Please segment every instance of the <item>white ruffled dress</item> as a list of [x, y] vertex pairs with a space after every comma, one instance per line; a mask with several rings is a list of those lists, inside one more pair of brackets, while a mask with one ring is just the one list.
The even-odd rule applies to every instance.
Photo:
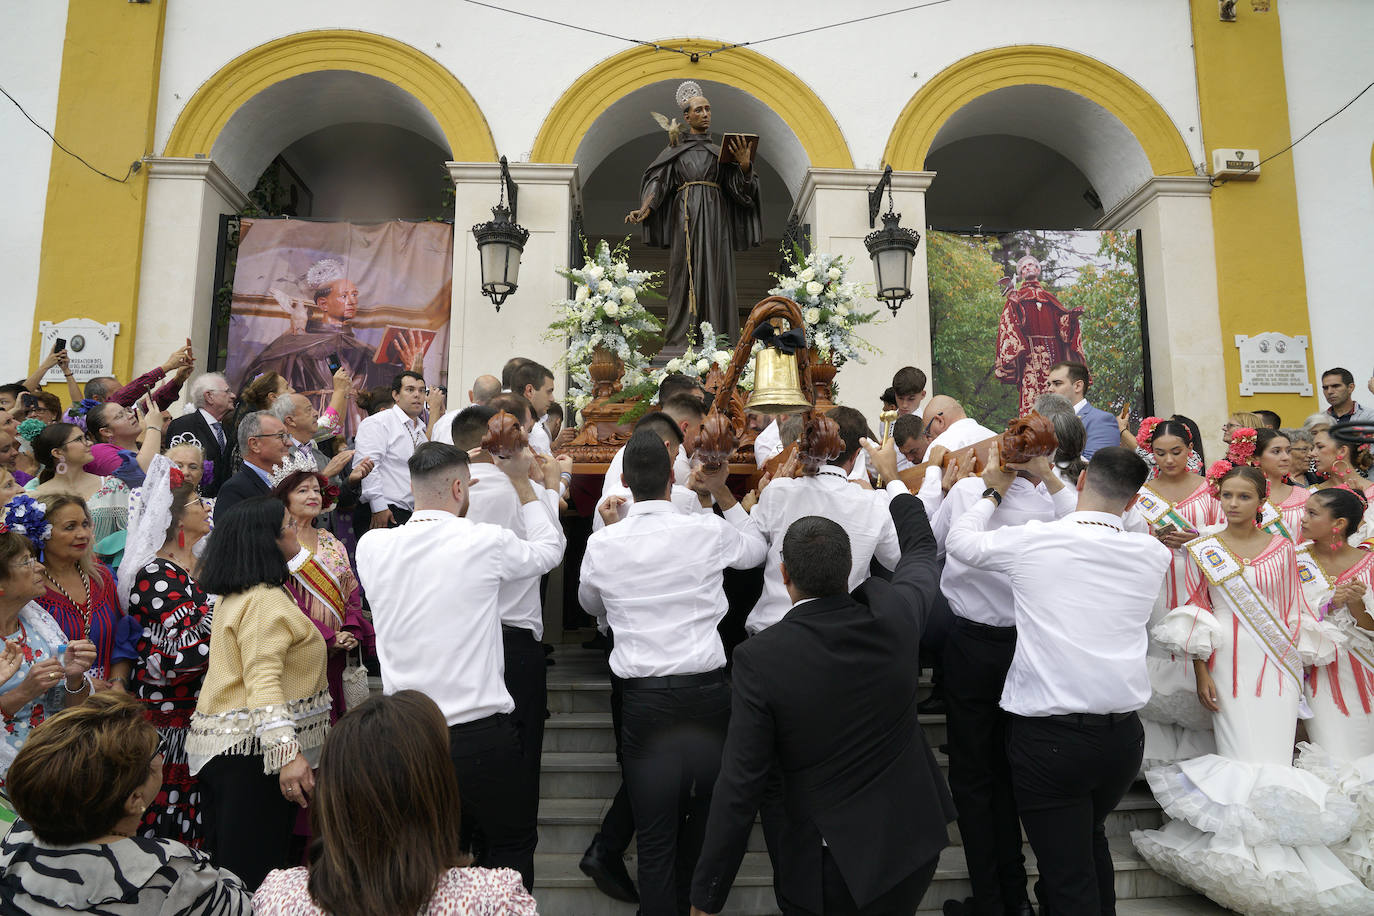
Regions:
[[[1146, 775], [1155, 796], [1172, 821], [1159, 830], [1132, 832], [1136, 847], [1154, 869], [1228, 907], [1247, 914], [1362, 914], [1374, 913], [1374, 896], [1327, 847], [1347, 840], [1356, 817], [1356, 806], [1342, 793], [1313, 774], [1292, 766], [1293, 745], [1302, 696], [1300, 687], [1279, 669], [1233, 612], [1224, 590], [1204, 584], [1173, 612], [1152, 633], [1161, 644], [1182, 655], [1211, 659], [1220, 710], [1212, 716], [1218, 752], [1149, 770]], [[1282, 623], [1306, 661], [1329, 661], [1335, 649], [1310, 611], [1299, 586], [1294, 545], [1277, 535], [1260, 555], [1244, 564], [1243, 576]]]
[[[1151, 637], [1146, 659], [1152, 690], [1150, 701], [1139, 712], [1144, 732], [1144, 751], [1140, 773], [1151, 768], [1216, 752], [1211, 715], [1197, 700], [1191, 658], [1174, 652]], [[1188, 595], [1203, 582], [1202, 575], [1185, 549], [1174, 549], [1172, 562], [1166, 574], [1150, 620], [1151, 631], [1161, 623], [1171, 610], [1187, 602]], [[1204, 481], [1195, 491], [1170, 507], [1195, 530], [1207, 531], [1224, 522], [1219, 505]], [[1126, 514], [1126, 528], [1147, 532], [1152, 528], [1136, 507]], [[1155, 500], [1167, 503], [1165, 499], [1147, 485], [1140, 491]]]
[[[1374, 659], [1374, 633], [1361, 629], [1346, 608], [1329, 606], [1334, 587], [1354, 580], [1365, 585], [1365, 606], [1374, 610], [1374, 555], [1368, 554], [1334, 580], [1319, 568], [1304, 576], [1304, 589], [1309, 605], [1333, 627], [1338, 648], [1335, 661], [1309, 670], [1305, 693], [1314, 716], [1306, 723], [1310, 743], [1299, 744], [1298, 766], [1318, 776], [1352, 801], [1359, 812], [1350, 837], [1331, 849], [1368, 887], [1374, 888], [1374, 850], [1370, 843], [1374, 832], [1374, 672], [1369, 665]], [[1309, 546], [1305, 548], [1313, 555], [1317, 549]]]

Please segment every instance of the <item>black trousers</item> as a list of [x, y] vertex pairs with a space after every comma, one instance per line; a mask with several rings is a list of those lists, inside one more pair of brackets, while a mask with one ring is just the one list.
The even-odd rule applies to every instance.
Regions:
[[199, 773], [205, 826], [204, 847], [216, 865], [234, 872], [249, 889], [257, 889], [270, 870], [290, 867], [290, 845], [298, 806], [282, 797], [278, 774], [263, 774], [263, 756], [222, 754], [210, 760]]
[[958, 822], [973, 892], [973, 912], [981, 916], [998, 916], [1027, 899], [1027, 882], [1021, 836], [1006, 748], [1007, 715], [998, 705], [1016, 642], [1016, 629], [986, 626], [954, 615], [945, 648], [945, 689], [949, 759], [949, 785], [958, 814]]
[[623, 775], [633, 812], [637, 838], [640, 911], [643, 916], [684, 916], [688, 912], [690, 883], [704, 837], [714, 784], [718, 775], [730, 711], [730, 688], [719, 671], [712, 681], [691, 686], [642, 688], [626, 681], [622, 712]]
[[1115, 914], [1114, 872], [1104, 824], [1134, 780], [1143, 756], [1143, 728], [1135, 712], [1117, 716], [1090, 716], [1070, 715], [1039, 718], [1012, 716], [1006, 741], [1020, 817], [1039, 864], [1040, 878], [1036, 887], [1041, 916], [1066, 916], [1070, 914]]
[[[938, 856], [914, 871], [892, 888], [862, 908], [856, 904], [843, 877], [828, 848], [822, 850], [822, 881], [824, 904], [824, 916], [912, 916], [929, 887], [939, 862]], [[782, 907], [785, 916], [814, 916], [807, 910], [788, 905]]]
[[534, 851], [538, 841], [535, 807], [528, 791], [525, 764], [518, 733], [510, 716], [500, 714], [449, 727], [451, 758], [457, 775], [465, 834], [468, 827], [483, 836], [486, 844], [476, 866], [512, 868], [520, 872], [526, 889], [532, 889]]
[[[600, 830], [601, 837], [608, 850], [623, 857], [635, 834], [634, 818], [626, 785], [623, 779], [604, 817]], [[624, 689], [622, 679], [610, 672], [611, 705], [617, 762], [623, 766], [622, 717]]]
[[542, 744], [547, 706], [547, 666], [542, 646], [530, 629], [502, 625], [505, 667], [504, 682], [515, 704], [512, 720], [519, 736], [527, 781], [526, 788], [530, 804], [537, 815]]

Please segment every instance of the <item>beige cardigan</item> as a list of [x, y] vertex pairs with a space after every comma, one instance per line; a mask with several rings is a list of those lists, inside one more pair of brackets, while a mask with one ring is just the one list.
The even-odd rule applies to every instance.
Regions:
[[220, 599], [214, 608], [208, 670], [187, 735], [186, 750], [193, 775], [217, 754], [263, 755], [265, 773], [274, 773], [301, 752], [314, 767], [329, 724], [330, 699], [326, 677], [326, 647], [318, 630], [284, 588], [264, 584]]

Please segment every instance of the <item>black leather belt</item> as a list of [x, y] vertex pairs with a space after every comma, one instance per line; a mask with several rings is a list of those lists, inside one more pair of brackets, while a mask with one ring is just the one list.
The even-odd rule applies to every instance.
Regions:
[[724, 668], [704, 673], [622, 679], [622, 685], [628, 689], [669, 689], [701, 686], [726, 682]]
[[1105, 727], [1111, 726], [1135, 719], [1137, 715], [1136, 711], [1103, 714], [1077, 713], [1062, 714], [1045, 717], [1050, 720], [1068, 723], [1082, 726]]

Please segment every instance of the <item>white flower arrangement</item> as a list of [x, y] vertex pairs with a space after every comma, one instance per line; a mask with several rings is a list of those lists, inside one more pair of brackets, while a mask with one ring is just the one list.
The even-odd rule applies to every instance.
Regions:
[[797, 245], [787, 256], [788, 274], [773, 274], [777, 284], [769, 294], [793, 299], [802, 308], [807, 345], [814, 350], [821, 360], [838, 366], [849, 360], [864, 362], [864, 352], [879, 353], [880, 349], [853, 331], [858, 326], [875, 322], [878, 311], [862, 311], [860, 302], [868, 293], [867, 285], [849, 280], [847, 275], [854, 259], [818, 252], [804, 255]]
[[604, 348], [619, 357], [626, 367], [622, 383], [627, 387], [643, 380], [648, 361], [641, 351], [648, 342], [661, 334], [662, 324], [640, 302], [641, 297], [660, 298], [654, 291], [661, 285], [661, 272], [631, 270], [627, 262], [628, 242], [623, 241], [613, 249], [603, 239], [590, 254], [583, 239], [584, 266], [577, 269], [560, 268], [556, 272], [576, 285], [573, 297], [554, 302], [556, 318], [549, 326], [546, 339], [567, 339], [568, 347], [557, 364], [567, 368], [571, 377], [569, 397], [578, 411], [591, 401], [591, 384], [587, 367], [596, 348]]
[[[710, 322], [702, 322], [699, 327], [699, 335], [695, 340], [689, 335], [687, 348], [682, 355], [669, 360], [664, 366], [649, 372], [648, 379], [655, 388], [667, 375], [679, 373], [693, 377], [704, 383], [707, 376], [713, 366], [718, 367], [722, 374], [726, 373], [734, 355], [726, 335], [717, 333]], [[745, 390], [752, 391], [754, 376], [754, 364], [752, 358], [747, 361], [737, 384]], [[761, 346], [760, 342], [755, 342], [755, 350]]]

